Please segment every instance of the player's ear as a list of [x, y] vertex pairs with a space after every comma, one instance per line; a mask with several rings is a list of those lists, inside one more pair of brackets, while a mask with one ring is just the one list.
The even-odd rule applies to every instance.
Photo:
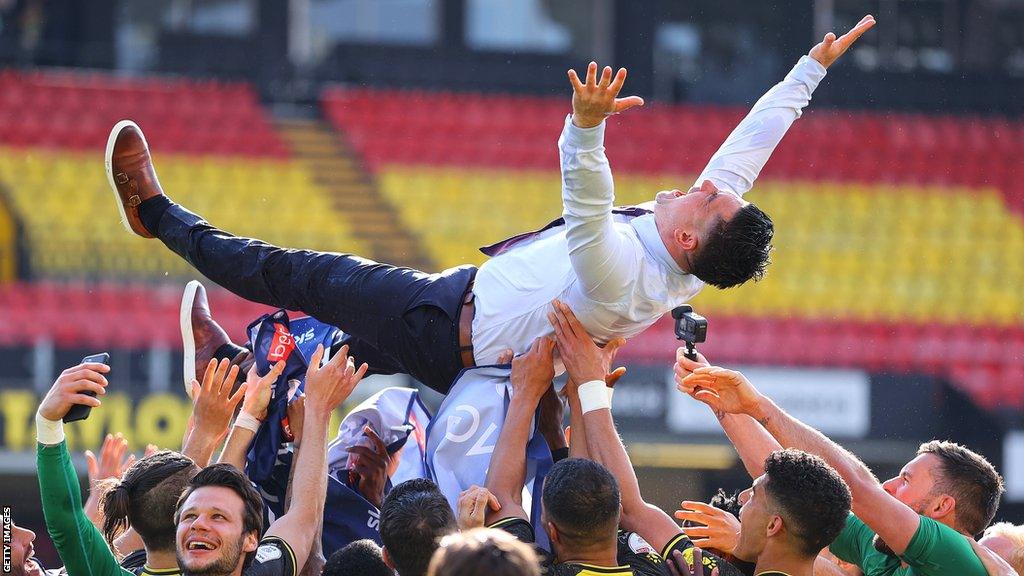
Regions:
[[688, 251], [696, 250], [699, 243], [696, 233], [685, 229], [677, 228], [673, 233], [673, 238], [679, 248]]
[[259, 544], [259, 537], [258, 532], [254, 531], [250, 531], [246, 536], [244, 540], [243, 547], [243, 552], [248, 553], [252, 552], [256, 550]]
[[389, 554], [386, 545], [381, 550], [382, 555], [382, 559], [386, 566], [392, 570], [396, 569], [394, 564]]
[[779, 515], [773, 515], [766, 527], [766, 535], [770, 537], [778, 535], [782, 530], [784, 525], [783, 520]]
[[554, 523], [549, 521], [544, 523], [544, 528], [549, 538], [552, 543], [560, 543], [560, 539], [557, 528]]

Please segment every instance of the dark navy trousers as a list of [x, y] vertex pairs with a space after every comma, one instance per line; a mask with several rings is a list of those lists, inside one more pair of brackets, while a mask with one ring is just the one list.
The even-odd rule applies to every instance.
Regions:
[[239, 296], [258, 303], [305, 313], [321, 321], [338, 327], [346, 333], [351, 354], [357, 362], [368, 362], [371, 372], [383, 374], [406, 373], [441, 393], [446, 393], [463, 367], [458, 343], [458, 321], [463, 299], [477, 271], [473, 266], [456, 267], [435, 275], [380, 263], [353, 255], [281, 248], [255, 239], [237, 237], [215, 228], [198, 216], [176, 204], [169, 207], [160, 219], [156, 236], [210, 280]]

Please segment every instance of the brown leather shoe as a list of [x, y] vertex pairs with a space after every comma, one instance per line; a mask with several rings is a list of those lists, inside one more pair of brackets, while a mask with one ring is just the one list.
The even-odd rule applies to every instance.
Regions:
[[109, 184], [115, 196], [123, 225], [129, 231], [146, 238], [155, 237], [143, 225], [138, 212], [138, 207], [144, 200], [163, 193], [155, 172], [146, 140], [139, 126], [130, 120], [122, 120], [113, 127], [107, 142], [105, 157], [105, 165]]
[[208, 363], [219, 353], [230, 357], [231, 364], [240, 365], [239, 381], [244, 381], [245, 374], [254, 361], [254, 357], [247, 349], [233, 344], [227, 334], [212, 317], [204, 286], [194, 279], [186, 285], [181, 302], [179, 319], [184, 348], [183, 376], [187, 395], [192, 396], [191, 383], [193, 378], [198, 382], [202, 382]]

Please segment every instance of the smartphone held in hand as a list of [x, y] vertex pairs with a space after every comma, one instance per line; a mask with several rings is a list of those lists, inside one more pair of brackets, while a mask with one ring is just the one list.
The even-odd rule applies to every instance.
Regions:
[[[68, 423], [87, 419], [91, 411], [91, 407], [83, 404], [77, 404], [63, 417], [63, 422]], [[82, 359], [82, 363], [99, 363], [109, 365], [109, 354], [105, 352], [88, 356]], [[92, 391], [82, 391], [82, 394], [95, 397], [96, 393]]]

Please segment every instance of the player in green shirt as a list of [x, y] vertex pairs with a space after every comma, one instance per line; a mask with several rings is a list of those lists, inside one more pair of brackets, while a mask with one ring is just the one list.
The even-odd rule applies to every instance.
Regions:
[[691, 361], [679, 356], [675, 367], [677, 388], [713, 408], [750, 470], [748, 461], [782, 446], [802, 450], [819, 456], [838, 471], [850, 487], [853, 498], [852, 515], [831, 549], [835, 556], [859, 566], [866, 576], [901, 576], [909, 574], [932, 576], [986, 576], [986, 569], [967, 540], [983, 530], [994, 517], [1003, 489], [1002, 480], [992, 465], [980, 455], [954, 443], [934, 441], [922, 445], [917, 456], [902, 469], [899, 476], [881, 484], [858, 458], [817, 431], [792, 417], [759, 392], [738, 372]]

